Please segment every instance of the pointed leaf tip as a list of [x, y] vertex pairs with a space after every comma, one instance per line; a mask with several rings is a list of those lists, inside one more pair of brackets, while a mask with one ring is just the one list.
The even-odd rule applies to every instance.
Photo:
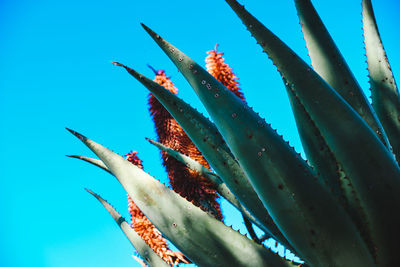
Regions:
[[65, 155], [66, 157], [79, 159], [84, 160], [83, 158], [85, 158], [83, 156], [75, 155]]
[[153, 249], [152, 250], [143, 239], [135, 232], [124, 218], [115, 208], [99, 195], [89, 189], [85, 188], [85, 190], [91, 194], [102, 204], [118, 225], [130, 242], [135, 248], [140, 256], [148, 262], [149, 266], [153, 266], [168, 267], [169, 265], [160, 258]]
[[127, 72], [131, 74], [132, 76], [138, 80], [143, 80], [141, 79], [145, 78], [143, 75], [137, 72], [133, 69], [127, 66], [117, 62], [112, 63], [117, 66], [119, 66], [125, 68]]
[[76, 136], [76, 137], [82, 141], [88, 140], [87, 139], [87, 138], [81, 134], [71, 129], [67, 128], [66, 128], [69, 132]]
[[156, 39], [160, 39], [160, 36], [157, 34], [151, 29], [144, 24], [142, 22], [141, 25], [152, 38]]
[[94, 195], [96, 195], [92, 190], [85, 188], [83, 189], [85, 190], [91, 194]]
[[112, 61], [111, 62], [112, 64], [116, 66], [125, 67], [126, 69], [126, 66], [118, 62]]
[[98, 194], [91, 190], [86, 188], [84, 188], [86, 191], [92, 195], [98, 200], [102, 203], [112, 216], [116, 222], [120, 225], [125, 220], [119, 212], [115, 210], [115, 208], [103, 198]]
[[100, 200], [101, 197], [99, 197], [101, 196], [91, 190], [87, 188], [84, 188], [84, 190], [85, 190], [99, 200]]
[[156, 142], [156, 141], [146, 137], [145, 139], [151, 144], [155, 144], [159, 142]]
[[144, 23], [140, 23], [140, 24], [146, 31], [150, 30], [151, 32], [151, 29], [147, 27]]

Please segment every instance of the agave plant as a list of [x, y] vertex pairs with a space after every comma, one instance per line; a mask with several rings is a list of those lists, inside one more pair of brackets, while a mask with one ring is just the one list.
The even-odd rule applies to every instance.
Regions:
[[[267, 123], [243, 101], [198, 64], [145, 25], [141, 25], [174, 63], [193, 88], [211, 117], [211, 121], [164, 87], [125, 65], [114, 63], [123, 67], [150, 91], [186, 132], [212, 169], [165, 145], [152, 141], [164, 151], [208, 179], [222, 196], [232, 203], [249, 220], [260, 227], [264, 232], [289, 248], [311, 266], [394, 266], [398, 264], [396, 255], [400, 233], [400, 215], [397, 211], [400, 207], [400, 170], [397, 162], [400, 158], [400, 97], [378, 31], [370, 0], [363, 0], [363, 25], [367, 60], [372, 96], [371, 106], [309, 0], [294, 0], [313, 67], [311, 67], [235, 0], [226, 0], [280, 72], [290, 101], [306, 156], [307, 162]], [[159, 182], [141, 169], [110, 150], [74, 131], [69, 130], [90, 148], [101, 160], [87, 159], [105, 169], [115, 176], [135, 203], [157, 229], [194, 263], [200, 266], [290, 266], [295, 265], [271, 252], [263, 246], [234, 230]], [[167, 266], [165, 262], [142, 242], [116, 211], [98, 195], [92, 192], [107, 208], [138, 251], [145, 263], [151, 266]]]

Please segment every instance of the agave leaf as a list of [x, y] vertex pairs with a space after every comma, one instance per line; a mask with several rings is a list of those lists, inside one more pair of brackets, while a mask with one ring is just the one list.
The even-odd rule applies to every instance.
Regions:
[[[149, 142], [167, 153], [175, 158], [187, 166], [187, 167], [200, 173], [206, 177], [212, 182], [213, 182], [219, 194], [227, 200], [236, 208], [241, 212], [244, 217], [262, 229], [264, 226], [259, 223], [246, 209], [236, 198], [226, 185], [223, 183], [218, 175], [210, 171], [205, 167], [195, 160], [177, 151], [165, 146], [160, 143], [150, 139], [146, 138]], [[87, 162], [99, 167], [104, 170], [112, 174], [110, 171], [101, 160], [95, 159], [89, 157], [81, 156], [67, 156], [70, 157], [80, 159]], [[271, 237], [269, 233], [267, 238]]]
[[207, 118], [168, 90], [132, 69], [125, 66], [119, 63], [113, 63], [119, 66], [123, 66], [127, 71], [147, 88], [160, 102], [176, 120], [184, 130], [205, 158], [241, 203], [256, 219], [260, 228], [293, 251], [295, 251], [277, 227], [270, 216], [248, 180], [245, 174], [223, 139], [215, 125]]
[[[72, 155], [74, 156], [67, 156], [70, 157], [80, 159], [87, 162], [92, 164], [106, 171], [112, 175], [114, 175], [113, 174], [104, 163], [100, 160], [88, 157], [82, 156], [78, 156]], [[169, 259], [172, 263], [174, 260], [173, 258], [175, 258], [179, 260], [181, 260], [180, 256], [182, 255], [175, 254]], [[141, 262], [139, 259], [134, 256], [133, 256], [136, 261]], [[183, 260], [181, 261], [186, 263], [188, 263]], [[162, 249], [163, 249], [166, 247], [164, 246]], [[165, 262], [168, 264], [169, 264], [167, 261]], [[143, 239], [143, 235], [141, 238]], [[168, 256], [171, 257], [171, 255]], [[161, 248], [156, 248], [159, 249]]]
[[294, 266], [288, 262], [225, 225], [183, 198], [159, 182], [139, 168], [115, 153], [76, 132], [69, 130], [94, 152], [104, 163], [122, 185], [132, 199], [153, 224], [183, 253], [195, 263], [201, 266]]
[[66, 155], [69, 157], [73, 158], [80, 159], [87, 162], [99, 167], [100, 168], [112, 174], [105, 164], [101, 161], [101, 160], [88, 157], [84, 156], [72, 155]]
[[221, 179], [218, 175], [212, 172], [195, 160], [179, 152], [167, 147], [160, 143], [150, 139], [146, 138], [149, 142], [178, 160], [184, 164], [189, 168], [198, 172], [209, 179], [213, 183], [219, 194], [227, 200], [243, 214], [247, 218], [253, 223], [262, 229], [263, 227], [251, 214], [237, 199], [235, 196]]
[[316, 11], [310, 0], [295, 0], [297, 10], [304, 37], [314, 70], [333, 88], [340, 94], [365, 121], [378, 136], [385, 146], [390, 148], [389, 142], [385, 133], [375, 113], [362, 90], [348, 66], [345, 60], [328, 32]]
[[[386, 147], [390, 147], [386, 135], [375, 114], [351, 71], [320, 18], [310, 0], [295, 0], [295, 2], [303, 33], [314, 69], [320, 76], [340, 94], [376, 133]], [[351, 216], [369, 247], [370, 251], [374, 254], [374, 245], [371, 239], [371, 235], [364, 211], [359, 202], [358, 197], [342, 169], [340, 164], [318, 128], [294, 93], [293, 93], [289, 87], [287, 91], [295, 118], [298, 130], [307, 158], [311, 164], [321, 175], [320, 181], [327, 186], [332, 193], [345, 208]]]
[[[226, 199], [242, 213], [257, 225], [259, 224], [251, 214], [244, 208], [225, 184], [223, 183], [218, 175], [212, 172], [195, 160], [177, 151], [165, 146], [160, 143], [148, 138], [146, 138], [149, 142], [178, 160], [184, 164], [189, 168], [198, 172], [202, 175], [208, 178], [214, 185], [217, 189], [218, 193]], [[112, 174], [105, 164], [100, 160], [84, 156], [68, 155], [68, 157], [80, 159], [87, 162], [99, 167], [104, 170]], [[258, 227], [262, 227], [261, 225]]]
[[296, 121], [297, 126], [307, 157], [311, 164], [318, 172], [318, 180], [323, 186], [327, 188], [338, 202], [347, 212], [355, 223], [363, 238], [372, 254], [374, 254], [374, 245], [371, 239], [371, 235], [369, 227], [365, 220], [366, 216], [364, 211], [361, 207], [358, 197], [354, 189], [343, 170], [335, 155], [327, 144], [320, 131], [313, 121], [296, 95], [289, 88], [287, 91]]
[[169, 265], [157, 255], [139, 235], [135, 232], [121, 215], [105, 200], [99, 195], [88, 189], [84, 189], [91, 194], [103, 205], [113, 218], [133, 246], [137, 251], [142, 258], [151, 266], [169, 267]]
[[394, 153], [396, 156], [398, 163], [400, 159], [400, 100], [399, 93], [390, 65], [381, 40], [370, 0], [362, 0], [363, 13], [363, 21], [364, 39], [366, 52], [371, 90], [372, 105], [378, 116], [387, 134]]
[[297, 127], [307, 158], [318, 173], [319, 181], [330, 190], [335, 197], [339, 199], [341, 203], [344, 199], [340, 179], [341, 174], [339, 171], [339, 163], [330, 149], [318, 128], [312, 120], [295, 94], [291, 90], [287, 90], [290, 102], [294, 115], [296, 121]]
[[234, 0], [226, 0], [271, 58], [282, 75], [283, 79], [287, 86], [299, 99], [304, 108], [318, 128], [346, 174], [360, 201], [360, 205], [366, 216], [366, 222], [372, 230], [371, 234], [374, 245], [378, 263], [384, 266], [396, 265], [396, 256], [398, 245], [396, 237], [400, 236], [400, 214], [393, 214], [393, 207], [400, 209], [400, 170], [392, 154], [382, 143], [359, 115], [316, 73], [300, 58], [278, 38]]
[[179, 152], [160, 143], [148, 138], [146, 138], [147, 141], [161, 150], [165, 152], [169, 155], [173, 157], [185, 165], [190, 169], [193, 170], [206, 177], [211, 181], [212, 181], [215, 186], [218, 186], [219, 184], [223, 184], [219, 177], [207, 168], [205, 167], [197, 161], [191, 158], [190, 157]]
[[[262, 229], [264, 226], [259, 223], [246, 209], [237, 199], [234, 195], [229, 189], [221, 180], [219, 176], [215, 174], [210, 171], [205, 167], [195, 160], [181, 153], [163, 145], [160, 143], [150, 139], [146, 138], [150, 143], [156, 146], [170, 155], [179, 160], [189, 168], [196, 171], [200, 173], [206, 177], [213, 182], [219, 194], [227, 200], [236, 208], [241, 212], [243, 216]], [[101, 160], [83, 156], [77, 156], [73, 155], [69, 157], [80, 159], [87, 162], [99, 167], [104, 170], [112, 174], [110, 171]], [[270, 237], [269, 233], [267, 237]]]
[[[317, 182], [313, 172], [305, 161], [268, 125], [252, 110], [229, 90], [191, 59], [144, 25], [145, 29], [170, 58], [189, 82], [202, 102], [233, 153], [246, 173], [255, 190], [276, 223], [296, 250], [306, 261], [319, 266], [355, 266], [359, 265], [372, 266], [373, 261], [367, 249], [350, 218], [331, 196], [326, 189]], [[333, 249], [332, 244], [338, 244]]]

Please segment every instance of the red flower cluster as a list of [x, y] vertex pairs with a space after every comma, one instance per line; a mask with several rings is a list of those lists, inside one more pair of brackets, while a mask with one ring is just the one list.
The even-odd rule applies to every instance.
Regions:
[[[185, 257], [181, 252], [175, 251], [171, 251], [168, 246], [166, 239], [163, 238], [162, 235], [156, 228], [141, 211], [128, 195], [128, 200], [129, 212], [131, 216], [131, 226], [146, 243], [166, 262], [171, 266], [175, 264], [181, 263], [189, 263]], [[131, 152], [125, 155], [126, 159], [135, 165], [142, 169], [143, 169], [142, 161], [137, 157], [137, 152]]]
[[[162, 156], [163, 164], [166, 168], [172, 189], [183, 197], [197, 206], [208, 212], [218, 219], [222, 221], [222, 215], [218, 201], [218, 195], [215, 189], [210, 182], [195, 171], [188, 169], [185, 165], [162, 151]], [[155, 97], [150, 92], [149, 97], [149, 110], [155, 124], [155, 128], [159, 142], [198, 161], [205, 167], [210, 168], [208, 163], [197, 148], [176, 121]], [[155, 252], [169, 264], [188, 263], [188, 261], [183, 254], [177, 251], [171, 251], [168, 246], [167, 242], [162, 235], [140, 210], [128, 195], [129, 211], [131, 215], [131, 226]], [[244, 97], [238, 85], [237, 78], [228, 64], [224, 63], [223, 53], [217, 51], [218, 43], [213, 51], [207, 51], [206, 66], [208, 72], [244, 101]], [[154, 81], [176, 95], [178, 90], [163, 70], [158, 70]], [[125, 155], [127, 160], [142, 169], [143, 169], [142, 161], [137, 157], [137, 152], [131, 152]]]
[[[222, 215], [218, 201], [218, 195], [216, 190], [208, 180], [196, 172], [189, 169], [182, 163], [162, 151], [163, 164], [166, 168], [172, 189], [183, 197], [197, 206], [208, 212], [218, 219], [222, 221]], [[149, 110], [155, 124], [155, 128], [159, 142], [198, 161], [209, 169], [209, 165], [184, 131], [176, 121], [154, 96], [150, 93], [149, 98]], [[170, 79], [171, 78], [166, 76], [164, 70], [159, 70], [156, 74], [154, 81], [161, 85], [166, 89], [175, 94], [178, 91]]]
[[244, 97], [242, 92], [240, 88], [238, 87], [239, 83], [237, 80], [238, 79], [232, 71], [232, 68], [228, 67], [230, 66], [224, 62], [225, 59], [221, 56], [225, 53], [217, 52], [218, 43], [216, 44], [215, 49], [207, 52], [208, 55], [205, 60], [207, 64], [206, 65], [207, 71], [220, 82], [238, 96], [242, 100], [244, 101]]

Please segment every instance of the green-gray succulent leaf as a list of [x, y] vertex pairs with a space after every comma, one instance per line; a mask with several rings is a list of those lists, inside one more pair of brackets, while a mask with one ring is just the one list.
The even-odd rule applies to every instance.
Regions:
[[363, 13], [363, 22], [364, 38], [369, 75], [369, 79], [371, 91], [372, 105], [380, 120], [386, 132], [393, 150], [398, 162], [400, 162], [400, 101], [399, 92], [385, 51], [381, 40], [370, 0], [362, 0]]
[[110, 150], [74, 131], [69, 130], [99, 157], [118, 180], [135, 203], [146, 216], [182, 253], [199, 266], [294, 266], [289, 262], [285, 261], [279, 256], [269, 251], [211, 216], [192, 204], [136, 166]]
[[107, 167], [101, 160], [92, 158], [86, 156], [72, 155], [66, 155], [69, 157], [79, 159], [92, 164], [110, 173], [111, 173], [109, 169]]
[[[189, 168], [198, 172], [211, 181], [217, 189], [218, 193], [228, 201], [253, 223], [262, 229], [264, 228], [251, 214], [237, 199], [234, 195], [229, 189], [222, 181], [218, 175], [212, 172], [195, 160], [179, 152], [148, 138], [146, 138], [149, 142], [178, 160], [184, 164]], [[113, 175], [104, 163], [100, 160], [84, 156], [68, 155], [68, 157], [80, 159], [84, 161], [92, 164], [104, 170]], [[267, 237], [272, 237], [269, 233]]]
[[327, 144], [339, 162], [359, 199], [360, 206], [366, 215], [366, 222], [372, 230], [371, 234], [375, 249], [374, 253], [379, 264], [383, 266], [396, 265], [396, 256], [398, 245], [396, 237], [400, 236], [400, 214], [393, 213], [393, 207], [400, 207], [400, 170], [392, 154], [382, 143], [371, 129], [346, 101], [285, 44], [234, 0], [226, 0], [231, 6], [277, 67], [287, 86], [299, 100], [325, 139]]
[[361, 88], [329, 33], [320, 18], [310, 0], [295, 0], [297, 10], [304, 37], [314, 70], [334, 89], [339, 93], [365, 121], [378, 136], [385, 146], [390, 148], [389, 142], [380, 122], [378, 118], [367, 99]]
[[[170, 58], [189, 82], [203, 104], [251, 182], [255, 190], [276, 223], [293, 246], [303, 259], [317, 266], [354, 266], [358, 265], [373, 266], [373, 260], [352, 221], [327, 190], [318, 183], [314, 174], [307, 163], [261, 118], [244, 103], [200, 66], [175, 47], [145, 26], [146, 30], [156, 42]], [[334, 248], [331, 244], [338, 244]]]
[[241, 203], [252, 215], [258, 221], [257, 225], [264, 231], [292, 250], [295, 251], [277, 227], [268, 212], [264, 207], [239, 164], [232, 154], [215, 125], [207, 118], [181, 99], [157, 83], [147, 78], [134, 70], [119, 63], [114, 62], [115, 65], [124, 67], [127, 71], [147, 88], [160, 102], [181, 126], [211, 166], [232, 192]]
[[[375, 132], [386, 147], [390, 147], [385, 133], [376, 115], [343, 57], [316, 11], [310, 0], [295, 0], [298, 15], [309, 54], [314, 70], [340, 95], [341, 95]], [[302, 105], [295, 94], [288, 88], [287, 92], [290, 99], [298, 130], [303, 146], [305, 152], [310, 163], [320, 175], [322, 184], [325, 184], [339, 202], [348, 212], [356, 224], [363, 238], [367, 244], [372, 254], [375, 254], [374, 249], [374, 245], [371, 236], [371, 229], [366, 219], [365, 212], [359, 202], [358, 196], [343, 170], [335, 155], [327, 144], [325, 139], [316, 125]]]
[[130, 226], [122, 216], [105, 200], [99, 195], [88, 189], [85, 190], [95, 197], [105, 208], [113, 218], [125, 235], [141, 257], [149, 266], [160, 267], [169, 267], [169, 265], [158, 255], [150, 247]]
[[372, 241], [369, 226], [365, 219], [365, 213], [360, 204], [356, 192], [348, 179], [336, 157], [328, 145], [324, 137], [309, 115], [296, 95], [288, 87], [287, 91], [296, 122], [298, 131], [304, 146], [304, 150], [310, 163], [318, 173], [318, 180], [322, 185], [328, 189], [337, 201], [348, 213], [356, 225], [362, 237], [366, 243], [373, 256], [374, 252], [374, 245]]
[[207, 168], [202, 165], [197, 161], [185, 155], [162, 144], [153, 140], [146, 138], [149, 142], [157, 147], [171, 156], [175, 158], [184, 164], [189, 168], [196, 171], [205, 177], [210, 181], [211, 181], [217, 190], [219, 194], [223, 197], [242, 213], [248, 219], [262, 229], [263, 227], [239, 201], [218, 175], [212, 172]]
[[303, 145], [304, 151], [311, 166], [313, 166], [317, 173], [320, 182], [330, 190], [335, 197], [339, 198], [342, 203], [344, 201], [341, 187], [339, 167], [339, 163], [330, 149], [320, 131], [295, 94], [289, 89], [287, 91], [290, 102], [296, 122], [298, 131]]
[[223, 183], [218, 176], [207, 168], [197, 161], [186, 155], [177, 151], [158, 142], [148, 138], [145, 139], [151, 144], [155, 146], [169, 155], [173, 157], [182, 163], [190, 169], [193, 170], [207, 178], [212, 182], [214, 186], [218, 186], [218, 185]]

